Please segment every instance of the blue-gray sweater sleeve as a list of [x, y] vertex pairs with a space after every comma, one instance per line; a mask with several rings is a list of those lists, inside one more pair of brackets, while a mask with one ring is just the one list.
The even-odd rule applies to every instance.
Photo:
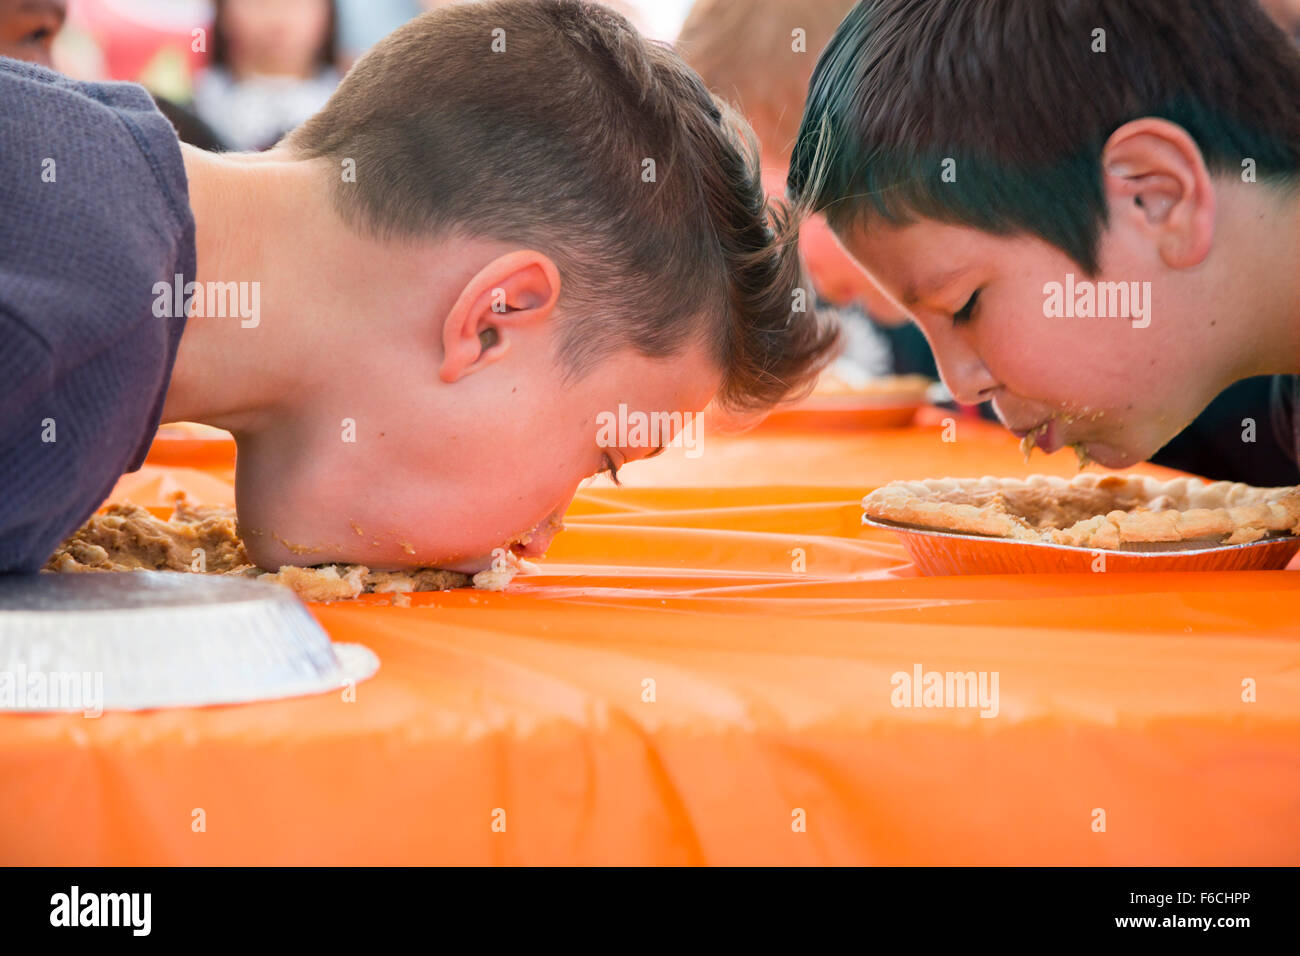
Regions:
[[38, 570], [58, 544], [103, 503], [121, 473], [140, 468], [158, 424], [185, 317], [156, 314], [157, 284], [192, 281], [195, 270], [194, 226], [180, 146], [170, 126], [143, 89], [129, 84], [85, 84], [37, 67], [0, 57], [0, 573]]

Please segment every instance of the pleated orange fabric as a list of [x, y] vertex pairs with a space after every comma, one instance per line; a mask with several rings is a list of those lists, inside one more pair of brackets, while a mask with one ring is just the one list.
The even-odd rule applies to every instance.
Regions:
[[[408, 609], [378, 595], [312, 609], [334, 640], [367, 644], [383, 661], [378, 676], [357, 686], [355, 703], [336, 694], [242, 706], [83, 717], [0, 715], [0, 862], [82, 864], [288, 863], [625, 864], [1300, 864], [1300, 575], [1290, 572], [918, 578], [892, 534], [861, 528], [860, 496], [891, 478], [1074, 472], [1072, 455], [1023, 463], [1013, 438], [987, 424], [930, 410], [911, 428], [871, 432], [761, 429], [732, 439], [711, 435], [694, 461], [679, 451], [625, 470], [628, 487], [593, 486], [580, 494], [539, 574], [519, 578], [505, 594], [466, 591], [414, 596]], [[231, 501], [231, 465], [208, 449], [192, 469], [175, 456], [123, 479], [113, 496], [160, 508], [175, 489], [207, 503]], [[934, 675], [971, 675], [986, 698], [927, 697]]]

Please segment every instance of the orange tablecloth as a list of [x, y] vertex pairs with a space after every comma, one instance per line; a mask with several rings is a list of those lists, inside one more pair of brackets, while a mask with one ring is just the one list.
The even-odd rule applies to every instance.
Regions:
[[[379, 596], [312, 609], [334, 639], [368, 644], [383, 660], [378, 676], [358, 686], [355, 703], [334, 695], [233, 707], [83, 717], [0, 716], [0, 863], [926, 863], [1153, 864], [1300, 863], [1300, 576], [1290, 572], [1198, 574], [916, 578], [893, 536], [860, 528], [859, 497], [890, 477], [1027, 472], [1011, 437], [964, 418], [946, 443], [934, 412], [912, 429], [852, 434], [766, 431], [709, 440], [697, 461], [677, 453], [626, 470], [629, 488], [592, 487], [581, 494], [542, 569], [502, 594], [462, 591], [416, 597], [408, 609]], [[891, 675], [923, 670], [998, 673], [999, 711], [893, 707]], [[123, 479], [114, 496], [157, 505], [177, 486], [207, 501], [230, 500], [228, 462], [197, 470], [151, 467]], [[1060, 454], [1027, 470], [1070, 473], [1073, 458]], [[1243, 701], [1243, 682], [1254, 682], [1256, 702]], [[207, 830], [191, 828], [201, 807]]]

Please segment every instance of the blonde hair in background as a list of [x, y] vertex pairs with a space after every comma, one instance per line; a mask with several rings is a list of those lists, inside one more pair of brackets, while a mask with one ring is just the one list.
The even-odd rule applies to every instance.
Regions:
[[797, 135], [811, 76], [818, 57], [855, 0], [698, 0], [692, 6], [676, 42], [677, 51], [717, 95], [731, 102], [746, 116], [760, 141], [764, 168], [786, 168]]

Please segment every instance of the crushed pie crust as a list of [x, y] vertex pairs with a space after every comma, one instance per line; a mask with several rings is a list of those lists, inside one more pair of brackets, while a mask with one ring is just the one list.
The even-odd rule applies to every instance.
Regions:
[[[222, 507], [195, 507], [178, 495], [171, 520], [161, 520], [147, 510], [129, 503], [117, 504], [92, 517], [54, 552], [45, 565], [46, 572], [93, 572], [151, 570], [235, 575], [256, 578], [291, 588], [305, 601], [322, 602], [351, 599], [363, 593], [390, 593], [401, 596], [415, 591], [437, 591], [469, 586], [471, 577], [459, 572], [430, 568], [396, 571], [374, 571], [363, 565], [330, 565], [318, 567], [282, 566], [276, 573], [266, 572], [252, 563], [239, 536], [234, 509]], [[197, 564], [199, 550], [204, 560]]]
[[1147, 476], [1082, 474], [1071, 479], [1039, 475], [1025, 479], [983, 478], [892, 482], [863, 498], [864, 513], [875, 519], [931, 529], [1095, 549], [1116, 549], [1149, 543], [1200, 542], [1208, 546], [1242, 544], [1273, 536], [1300, 534], [1300, 487], [1262, 488], [1231, 482], [1205, 482], [1191, 477], [1162, 481]]
[[504, 591], [518, 572], [518, 567], [505, 567], [501, 568], [491, 568], [477, 573], [472, 577], [474, 587], [482, 590], [499, 591]]

